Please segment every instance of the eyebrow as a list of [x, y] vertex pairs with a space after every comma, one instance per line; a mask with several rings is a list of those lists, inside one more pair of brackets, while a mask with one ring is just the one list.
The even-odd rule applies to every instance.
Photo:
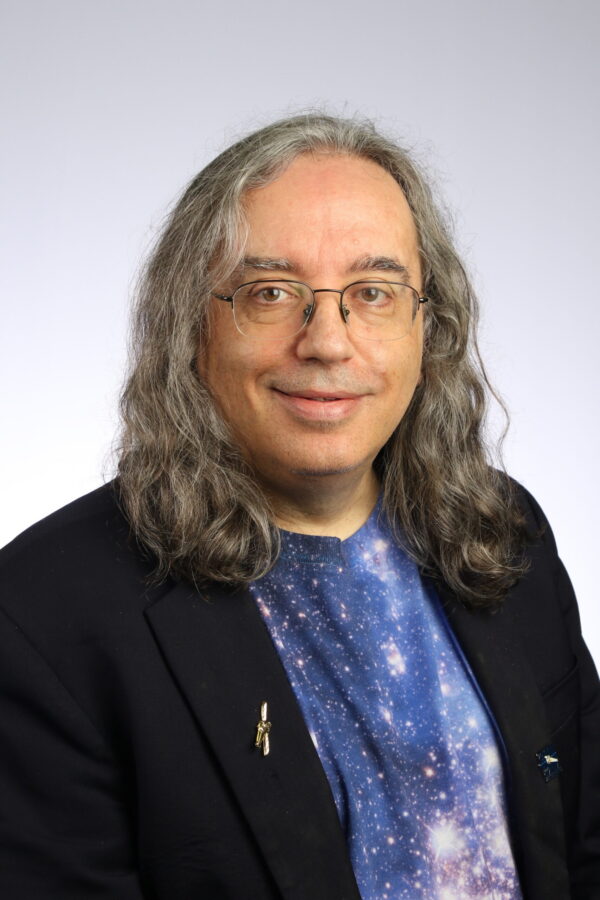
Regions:
[[292, 272], [297, 270], [296, 266], [291, 260], [284, 258], [276, 258], [252, 256], [246, 256], [241, 261], [239, 267], [240, 272], [248, 269], [268, 271], [281, 271]]
[[[396, 258], [387, 256], [372, 256], [368, 255], [357, 258], [348, 269], [348, 273], [388, 271], [394, 272], [406, 279], [410, 278], [409, 269]], [[291, 273], [300, 272], [302, 268], [287, 258], [278, 258], [251, 256], [245, 256], [241, 262], [238, 270], [240, 274], [247, 270], [264, 271], [279, 271]]]
[[409, 269], [404, 265], [395, 257], [381, 256], [365, 256], [355, 260], [348, 272], [354, 273], [362, 271], [391, 271], [409, 279]]

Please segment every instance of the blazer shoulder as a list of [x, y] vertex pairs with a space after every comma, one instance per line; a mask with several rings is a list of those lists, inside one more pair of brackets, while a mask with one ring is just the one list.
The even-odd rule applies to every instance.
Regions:
[[30, 527], [0, 551], [0, 604], [11, 606], [11, 598], [20, 597], [19, 604], [35, 605], [38, 600], [47, 606], [48, 598], [81, 598], [102, 592], [106, 595], [127, 584], [137, 594], [143, 594], [147, 579], [153, 568], [153, 561], [142, 553], [119, 506], [115, 482], [110, 482], [60, 509]]
[[101, 531], [103, 527], [112, 529], [127, 526], [118, 506], [115, 483], [109, 482], [55, 511], [32, 525], [16, 537], [0, 551], [0, 567], [8, 563], [14, 558], [26, 558], [31, 554], [43, 553], [46, 547], [62, 551], [71, 543], [77, 543], [77, 535], [81, 536], [91, 531]]
[[529, 490], [519, 482], [512, 478], [509, 478], [510, 483], [518, 506], [525, 518], [528, 529], [532, 537], [539, 537], [543, 535], [548, 531], [552, 534], [547, 517], [539, 503]]

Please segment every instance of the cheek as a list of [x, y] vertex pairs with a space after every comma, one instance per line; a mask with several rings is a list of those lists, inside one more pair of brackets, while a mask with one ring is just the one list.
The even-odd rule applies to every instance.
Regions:
[[421, 369], [421, 354], [418, 347], [414, 347], [410, 354], [404, 356], [400, 361], [396, 360], [392, 379], [389, 383], [389, 419], [388, 424], [392, 430], [397, 426], [404, 415], [410, 403], [422, 376]]
[[209, 388], [222, 414], [234, 431], [243, 432], [254, 422], [259, 412], [260, 386], [261, 377], [269, 367], [274, 365], [273, 348], [260, 345], [241, 337], [237, 331], [226, 335], [215, 333], [206, 351], [199, 352], [197, 366], [200, 375]]
[[406, 395], [410, 397], [421, 378], [422, 360], [422, 343], [420, 334], [416, 334], [410, 342], [399, 342], [400, 345], [393, 346], [391, 342], [384, 352], [377, 355], [373, 362], [373, 367], [386, 377], [391, 390], [398, 395]]
[[230, 340], [220, 334], [221, 329], [216, 327], [213, 322], [213, 327], [207, 346], [199, 350], [197, 358], [197, 369], [201, 378], [207, 386], [218, 407], [226, 419], [229, 419], [229, 411], [231, 403], [236, 398], [235, 383], [238, 378], [236, 361], [231, 352], [232, 344]]

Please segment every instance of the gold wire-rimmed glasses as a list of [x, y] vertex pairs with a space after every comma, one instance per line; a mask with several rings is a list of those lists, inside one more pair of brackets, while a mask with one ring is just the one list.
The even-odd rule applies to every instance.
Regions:
[[218, 299], [231, 304], [235, 325], [240, 333], [249, 337], [280, 340], [292, 337], [309, 324], [316, 308], [316, 295], [320, 293], [334, 293], [339, 295], [339, 308], [342, 319], [357, 337], [369, 340], [388, 341], [401, 339], [410, 333], [420, 305], [429, 301], [408, 284], [374, 280], [365, 280], [351, 283], [343, 289], [314, 289], [305, 283], [288, 280], [265, 280], [246, 282], [237, 287], [231, 295], [212, 294]]

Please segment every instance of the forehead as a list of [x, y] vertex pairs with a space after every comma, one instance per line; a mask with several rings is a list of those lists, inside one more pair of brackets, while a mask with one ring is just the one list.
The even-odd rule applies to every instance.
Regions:
[[249, 191], [244, 198], [244, 210], [248, 228], [247, 255], [280, 257], [299, 261], [298, 268], [316, 268], [331, 264], [342, 265], [344, 257], [403, 256], [407, 266], [418, 257], [417, 235], [414, 220], [403, 191], [391, 175], [374, 162], [353, 156], [325, 154], [303, 154], [295, 159], [279, 177], [264, 187]]

